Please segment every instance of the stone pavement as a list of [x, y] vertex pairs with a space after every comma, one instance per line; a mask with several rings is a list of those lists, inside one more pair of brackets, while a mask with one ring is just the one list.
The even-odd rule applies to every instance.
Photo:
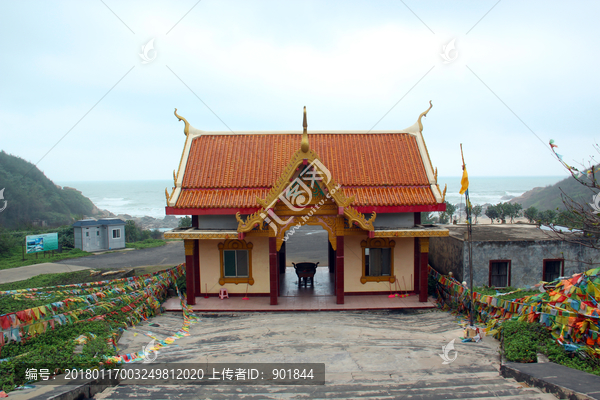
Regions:
[[508, 377], [512, 377], [533, 386], [542, 387], [549, 392], [558, 394], [562, 398], [575, 398], [582, 399], [587, 398], [600, 399], [600, 376], [595, 375], [550, 362], [526, 363], [505, 362], [501, 369], [502, 375]]
[[82, 266], [95, 269], [114, 268], [119, 269], [163, 265], [166, 267], [177, 265], [185, 261], [185, 255], [183, 245], [183, 241], [176, 241], [174, 242], [168, 242], [163, 246], [132, 251], [115, 250], [96, 254], [92, 256], [64, 260], [57, 262], [60, 263]]
[[[410, 396], [417, 399], [462, 398], [486, 398], [555, 399], [554, 396], [501, 377], [499, 373], [498, 341], [488, 336], [481, 343], [461, 343], [459, 338], [463, 333], [455, 317], [446, 312], [434, 311], [402, 311], [279, 313], [256, 313], [206, 314], [190, 328], [190, 336], [175, 341], [177, 345], [161, 348], [156, 362], [232, 363], [237, 362], [326, 363], [326, 384], [321, 386], [263, 386], [195, 385], [161, 386], [143, 385], [135, 386], [121, 385], [109, 388], [96, 395], [94, 399], [128, 399], [133, 398], [156, 399], [196, 399], [203, 398], [220, 399], [361, 398], [402, 398]], [[128, 329], [118, 343], [122, 353], [140, 351], [151, 339], [142, 333], [150, 331], [159, 339], [163, 339], [178, 330], [182, 321], [181, 314], [169, 313], [149, 321], [160, 326], [148, 326], [148, 321], [135, 329]], [[455, 347], [457, 355], [455, 362], [444, 365], [439, 355], [446, 344], [456, 338]]]
[[70, 272], [88, 269], [88, 267], [58, 263], [41, 263], [22, 267], [0, 270], [0, 283], [6, 283], [24, 280], [41, 274], [60, 273]]

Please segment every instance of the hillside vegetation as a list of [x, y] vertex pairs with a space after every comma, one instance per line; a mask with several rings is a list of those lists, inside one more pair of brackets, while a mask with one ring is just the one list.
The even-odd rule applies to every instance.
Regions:
[[[0, 226], [5, 228], [14, 229], [31, 225], [33, 220], [45, 220], [51, 226], [70, 224], [75, 220], [76, 216], [86, 215], [90, 216], [98, 212], [93, 202], [76, 190], [60, 188], [49, 179], [33, 164], [21, 158], [0, 151], [0, 190], [4, 188], [4, 200], [8, 202], [6, 209], [0, 213]], [[0, 200], [0, 209], [5, 203]]]
[[561, 196], [561, 190], [569, 196], [575, 201], [579, 203], [591, 203], [594, 192], [580, 183], [571, 176], [553, 185], [545, 187], [538, 187], [526, 192], [521, 196], [511, 199], [509, 203], [519, 203], [526, 209], [532, 206], [541, 211], [546, 210], [559, 208], [561, 210], [565, 209]]

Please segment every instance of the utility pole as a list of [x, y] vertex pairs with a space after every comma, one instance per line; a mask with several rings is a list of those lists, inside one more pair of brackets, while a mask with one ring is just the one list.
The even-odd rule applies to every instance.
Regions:
[[[469, 267], [469, 289], [470, 293], [469, 310], [469, 325], [473, 327], [474, 317], [473, 319], [474, 309], [474, 300], [473, 277], [472, 252], [472, 231], [471, 210], [469, 197], [468, 184], [468, 177], [467, 180], [467, 188], [464, 193], [465, 193], [465, 207], [467, 223], [467, 243], [468, 247]], [[466, 165], [464, 161], [464, 157], [462, 148], [462, 144], [460, 145], [461, 151], [461, 156], [463, 164], [463, 180], [466, 175]]]

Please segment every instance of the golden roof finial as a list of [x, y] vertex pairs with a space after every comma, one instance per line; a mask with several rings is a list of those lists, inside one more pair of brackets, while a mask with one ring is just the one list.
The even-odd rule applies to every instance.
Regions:
[[422, 132], [423, 128], [423, 126], [421, 122], [421, 118], [424, 116], [426, 116], [429, 111], [432, 107], [432, 101], [430, 100], [429, 102], [430, 106], [425, 112], [421, 113], [418, 119], [419, 130]]
[[307, 121], [306, 110], [306, 106], [304, 106], [303, 127], [303, 133], [301, 143], [301, 148], [302, 152], [307, 153], [309, 150], [309, 145], [307, 131]]
[[185, 125], [184, 130], [185, 135], [187, 136], [189, 133], [189, 127], [190, 125], [188, 121], [183, 117], [177, 114], [177, 109], [176, 107], [174, 113], [175, 115], [179, 121], [184, 121]]

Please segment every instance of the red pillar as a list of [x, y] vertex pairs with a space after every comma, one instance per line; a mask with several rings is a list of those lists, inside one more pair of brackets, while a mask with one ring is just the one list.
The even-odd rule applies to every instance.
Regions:
[[420, 283], [421, 256], [420, 258], [421, 252], [420, 247], [419, 238], [414, 238], [414, 262], [413, 283], [413, 287], [414, 293], [419, 294], [420, 292], [420, 288], [419, 281]]
[[[195, 295], [198, 296], [201, 294], [200, 265], [199, 254], [199, 241], [194, 239], [194, 273], [195, 279], [194, 283]], [[192, 227], [195, 228], [199, 228], [199, 215], [192, 215], [191, 217]]]
[[195, 272], [194, 265], [195, 267], [194, 256], [194, 244], [195, 240], [184, 239], [185, 254], [186, 262], [186, 289], [187, 305], [195, 305]]
[[195, 292], [196, 296], [200, 296], [201, 294], [201, 282], [200, 271], [199, 248], [199, 242], [198, 240], [194, 240], [194, 252], [193, 256], [194, 264], [195, 288]]
[[270, 277], [270, 305], [278, 305], [278, 288], [279, 274], [277, 262], [276, 237], [269, 237], [269, 255]]
[[420, 245], [420, 262], [421, 266], [420, 270], [419, 289], [419, 302], [426, 302], [428, 297], [428, 260], [429, 242], [429, 238], [424, 237], [419, 239]]
[[344, 236], [337, 236], [336, 240], [337, 242], [336, 247], [336, 261], [335, 278], [336, 300], [337, 304], [344, 304]]

